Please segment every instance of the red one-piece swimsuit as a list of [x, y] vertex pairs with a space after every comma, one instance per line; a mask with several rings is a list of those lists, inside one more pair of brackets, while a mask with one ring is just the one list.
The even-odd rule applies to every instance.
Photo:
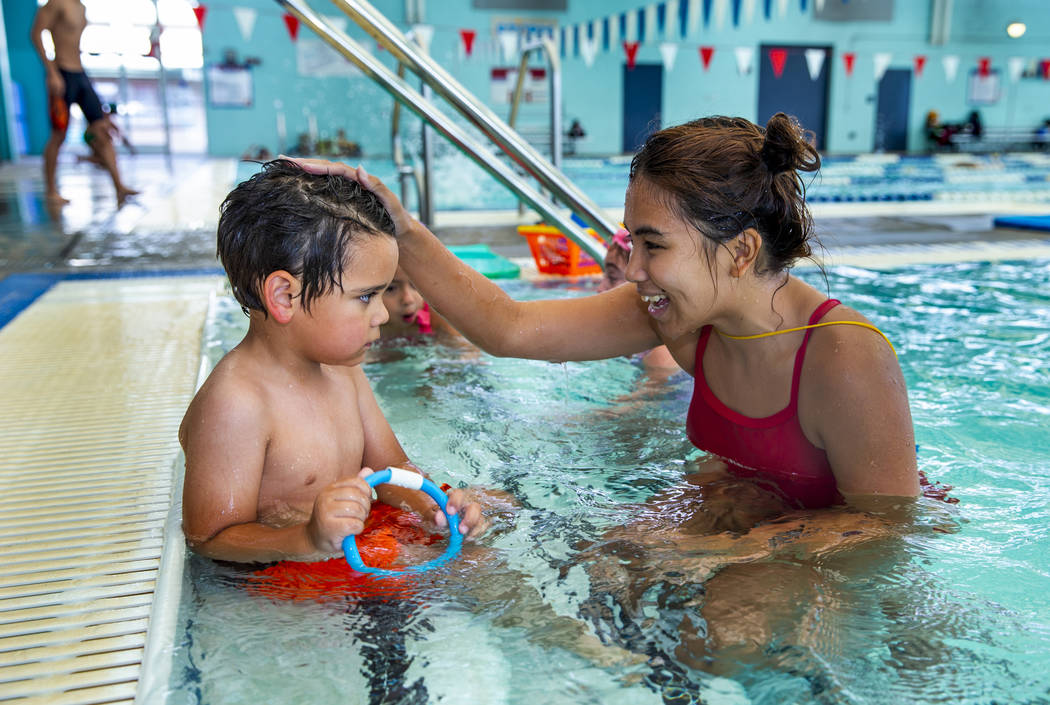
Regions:
[[[724, 459], [732, 473], [740, 477], [753, 478], [757, 483], [775, 491], [798, 507], [813, 508], [826, 507], [843, 502], [824, 450], [816, 447], [805, 437], [798, 419], [798, 394], [802, 368], [812, 329], [807, 330], [795, 357], [789, 405], [776, 413], [764, 418], [748, 417], [729, 408], [718, 399], [707, 384], [703, 369], [703, 356], [712, 331], [711, 325], [702, 329], [696, 350], [695, 385], [688, 413], [686, 429], [688, 437], [695, 447]], [[815, 324], [840, 301], [830, 298], [815, 310], [808, 323]]]

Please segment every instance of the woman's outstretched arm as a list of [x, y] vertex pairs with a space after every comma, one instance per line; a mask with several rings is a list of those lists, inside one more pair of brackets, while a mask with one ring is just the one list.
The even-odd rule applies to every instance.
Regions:
[[629, 285], [598, 295], [573, 299], [521, 302], [511, 299], [500, 287], [453, 255], [437, 237], [408, 213], [394, 194], [378, 178], [344, 164], [312, 159], [295, 159], [303, 168], [314, 173], [334, 173], [354, 180], [375, 194], [388, 210], [394, 222], [399, 246], [399, 263], [426, 300], [462, 334], [485, 351], [493, 355], [557, 361], [599, 359], [631, 354], [649, 349], [660, 343], [634, 286]]

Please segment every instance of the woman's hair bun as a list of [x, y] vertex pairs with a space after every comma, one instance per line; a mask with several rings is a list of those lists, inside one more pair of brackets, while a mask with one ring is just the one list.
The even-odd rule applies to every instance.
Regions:
[[765, 126], [763, 142], [760, 153], [761, 160], [772, 175], [795, 170], [811, 172], [818, 170], [820, 163], [819, 156], [812, 145], [813, 133], [804, 130], [796, 119], [781, 112], [771, 117]]

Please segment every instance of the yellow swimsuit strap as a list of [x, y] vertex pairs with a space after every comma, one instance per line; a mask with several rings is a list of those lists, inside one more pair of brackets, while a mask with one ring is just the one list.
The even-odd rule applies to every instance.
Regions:
[[761, 338], [827, 326], [838, 325], [850, 325], [857, 326], [869, 329], [877, 333], [884, 338], [896, 357], [897, 354], [895, 349], [888, 337], [880, 330], [872, 324], [854, 321], [827, 321], [798, 327], [761, 333], [752, 335], [738, 336], [729, 335], [715, 329], [718, 334], [726, 338], [737, 340], [748, 340]]

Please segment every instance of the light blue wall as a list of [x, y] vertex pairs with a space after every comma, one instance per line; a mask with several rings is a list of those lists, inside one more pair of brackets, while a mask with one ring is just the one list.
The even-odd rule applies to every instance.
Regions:
[[[1050, 58], [1050, 6], [1048, 0], [955, 0], [949, 44], [930, 46], [930, 1], [896, 0], [892, 22], [831, 23], [812, 20], [814, 0], [801, 12], [801, 0], [790, 0], [786, 17], [779, 17], [773, 0], [773, 20], [764, 18], [765, 0], [754, 0], [754, 21], [735, 27], [728, 16], [721, 31], [712, 24], [681, 41], [675, 67], [664, 75], [664, 125], [718, 112], [756, 119], [759, 45], [832, 45], [827, 152], [855, 152], [872, 150], [876, 87], [871, 64], [874, 52], [893, 52], [892, 68], [911, 68], [914, 54], [927, 55], [925, 74], [912, 80], [910, 149], [923, 148], [922, 125], [927, 110], [937, 109], [944, 120], [962, 120], [971, 108], [966, 102], [967, 78], [980, 56], [988, 56], [1002, 75], [1003, 96], [998, 104], [980, 108], [986, 125], [1034, 126], [1050, 115], [1050, 81], [1026, 78], [1012, 84], [1005, 73], [1009, 57]], [[263, 62], [254, 69], [254, 105], [250, 108], [207, 108], [209, 151], [216, 155], [239, 155], [252, 144], [278, 150], [276, 101], [280, 101], [287, 125], [287, 150], [309, 123], [305, 110], [316, 116], [319, 133], [331, 136], [340, 126], [372, 156], [388, 154], [392, 98], [362, 76], [321, 78], [298, 75], [295, 48], [287, 32], [278, 3], [267, 0], [232, 0], [205, 4], [208, 8], [203, 35], [206, 65], [221, 62], [224, 50], [233, 49], [239, 57], [256, 56]], [[489, 69], [501, 65], [493, 27], [502, 18], [552, 19], [565, 26], [643, 7], [639, 0], [569, 0], [567, 13], [546, 13], [474, 10], [472, 0], [431, 0], [426, 3], [426, 23], [435, 28], [431, 54], [482, 100], [489, 101]], [[582, 149], [587, 153], [607, 154], [619, 151], [621, 132], [623, 50], [619, 47], [599, 52], [592, 68], [578, 55], [563, 59], [564, 118], [579, 118], [589, 133]], [[25, 96], [30, 153], [39, 153], [47, 137], [46, 101], [42, 70], [27, 37], [36, 3], [31, 0], [4, 1], [3, 7], [12, 77]], [[232, 12], [235, 7], [255, 7], [259, 15], [249, 42], [242, 39]], [[748, 76], [738, 76], [733, 53], [737, 45], [755, 48], [755, 69]], [[401, 28], [405, 28], [404, 0], [374, 0], [374, 5]], [[954, 84], [946, 83], [940, 57], [958, 54], [961, 66]], [[1029, 30], [1021, 40], [1008, 40], [1004, 30], [1008, 19], [1023, 17]], [[464, 57], [458, 32], [465, 27], [478, 33], [473, 57]], [[638, 62], [660, 63], [659, 41], [641, 46]], [[697, 52], [700, 45], [712, 45], [716, 50], [709, 71], [703, 72]], [[846, 78], [841, 55], [849, 50], [858, 54], [854, 75]], [[522, 113], [521, 123], [545, 121], [544, 108], [533, 107]], [[337, 15], [335, 6], [323, 0], [313, 0], [314, 9]], [[350, 36], [376, 45], [351, 23]], [[507, 115], [507, 105], [492, 105], [498, 114]], [[310, 31], [301, 27], [300, 37], [310, 38]]]
[[[872, 70], [875, 52], [892, 52], [891, 68], [911, 68], [916, 53], [928, 56], [923, 75], [912, 78], [910, 150], [924, 148], [923, 124], [927, 110], [937, 109], [944, 120], [963, 120], [971, 108], [966, 101], [968, 77], [980, 56], [988, 56], [1002, 75], [1003, 96], [998, 104], [980, 108], [986, 125], [1034, 126], [1050, 115], [1050, 82], [1036, 79], [1009, 82], [1006, 69], [1008, 57], [1050, 58], [1050, 4], [1043, 0], [955, 0], [949, 44], [930, 46], [930, 3], [922, 1], [897, 0], [892, 22], [824, 22], [813, 20], [813, 0], [803, 13], [800, 0], [790, 0], [787, 16], [779, 18], [774, 1], [771, 20], [764, 16], [764, 0], [755, 0], [753, 22], [734, 27], [729, 13], [721, 30], [711, 24], [681, 41], [675, 65], [664, 77], [664, 125], [716, 112], [756, 119], [760, 44], [832, 46], [827, 152], [871, 151], [877, 86]], [[205, 33], [206, 62], [217, 60], [225, 47], [264, 57], [256, 73], [257, 104], [250, 110], [209, 110], [209, 139], [213, 154], [238, 154], [251, 142], [276, 147], [273, 100], [283, 100], [290, 138], [306, 129], [303, 105], [318, 115], [319, 130], [330, 134], [340, 125], [372, 155], [389, 153], [388, 126], [392, 100], [364, 79], [322, 79], [297, 76], [294, 51], [276, 4], [261, 0], [238, 0], [238, 5], [258, 7], [260, 15], [252, 43], [241, 43], [229, 6], [217, 6], [209, 12]], [[638, 0], [570, 0], [565, 14], [475, 10], [470, 0], [432, 0], [426, 4], [426, 23], [435, 28], [431, 54], [482, 100], [489, 102], [489, 69], [504, 64], [498, 53], [493, 24], [502, 18], [544, 18], [568, 25], [643, 7]], [[579, 55], [563, 58], [564, 119], [578, 118], [589, 132], [584, 151], [605, 155], [620, 150], [624, 52], [620, 46], [600, 52], [590, 68]], [[739, 77], [733, 52], [738, 45], [755, 49], [755, 68], [749, 75]], [[374, 4], [401, 28], [405, 28], [403, 1], [379, 0]], [[1008, 18], [1023, 17], [1030, 27], [1024, 39], [1008, 40], [1004, 30]], [[474, 54], [466, 59], [460, 46], [459, 30], [465, 27], [478, 32]], [[641, 46], [637, 59], [641, 63], [662, 63], [658, 40]], [[953, 84], [946, 81], [941, 60], [946, 53], [960, 56], [959, 72]], [[699, 45], [712, 45], [716, 50], [709, 71], [703, 71], [698, 54]], [[854, 75], [846, 77], [842, 53], [856, 52]], [[543, 122], [543, 110], [522, 113], [521, 122]], [[506, 105], [491, 105], [501, 115], [508, 113]]]

